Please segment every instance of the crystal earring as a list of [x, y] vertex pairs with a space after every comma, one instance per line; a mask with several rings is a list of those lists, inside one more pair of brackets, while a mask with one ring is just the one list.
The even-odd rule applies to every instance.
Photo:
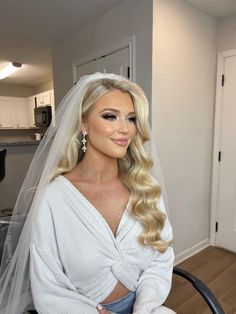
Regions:
[[85, 129], [83, 129], [82, 134], [82, 145], [83, 143], [82, 149], [85, 154], [86, 149], [87, 151], [86, 142], [87, 142], [86, 137], [87, 133]]

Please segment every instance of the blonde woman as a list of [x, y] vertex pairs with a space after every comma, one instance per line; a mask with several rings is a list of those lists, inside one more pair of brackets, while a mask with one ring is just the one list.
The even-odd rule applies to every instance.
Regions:
[[36, 155], [46, 151], [46, 156], [42, 166], [27, 222], [31, 229], [29, 243], [30, 253], [29, 274], [31, 291], [35, 308], [38, 313], [49, 314], [70, 313], [102, 314], [113, 313], [122, 314], [175, 313], [162, 305], [170, 291], [174, 256], [172, 246], [172, 231], [165, 210], [160, 188], [150, 173], [153, 163], [143, 144], [149, 140], [148, 125], [148, 103], [142, 90], [134, 83], [118, 75], [97, 73], [83, 78], [65, 98], [57, 116], [57, 126], [50, 128], [42, 147]]

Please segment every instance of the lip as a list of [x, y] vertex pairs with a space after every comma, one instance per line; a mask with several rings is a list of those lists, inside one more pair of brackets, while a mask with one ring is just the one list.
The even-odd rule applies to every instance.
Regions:
[[121, 146], [127, 146], [128, 142], [128, 139], [126, 138], [122, 138], [118, 139], [112, 139], [112, 141], [116, 144], [120, 145]]

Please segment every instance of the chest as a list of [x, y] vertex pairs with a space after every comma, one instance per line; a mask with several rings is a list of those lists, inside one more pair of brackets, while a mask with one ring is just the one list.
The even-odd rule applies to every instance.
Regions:
[[95, 187], [91, 189], [84, 188], [80, 186], [80, 191], [93, 206], [102, 216], [106, 221], [110, 228], [113, 234], [115, 235], [120, 221], [125, 210], [126, 209], [129, 197], [129, 192], [127, 188], [123, 187], [116, 189], [111, 189]]

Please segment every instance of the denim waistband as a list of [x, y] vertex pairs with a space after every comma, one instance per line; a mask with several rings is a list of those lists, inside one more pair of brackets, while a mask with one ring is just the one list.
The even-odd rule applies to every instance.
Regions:
[[131, 314], [133, 310], [133, 307], [135, 299], [136, 293], [134, 292], [130, 292], [129, 294], [115, 301], [108, 303], [100, 303], [109, 311], [111, 311], [117, 314]]

